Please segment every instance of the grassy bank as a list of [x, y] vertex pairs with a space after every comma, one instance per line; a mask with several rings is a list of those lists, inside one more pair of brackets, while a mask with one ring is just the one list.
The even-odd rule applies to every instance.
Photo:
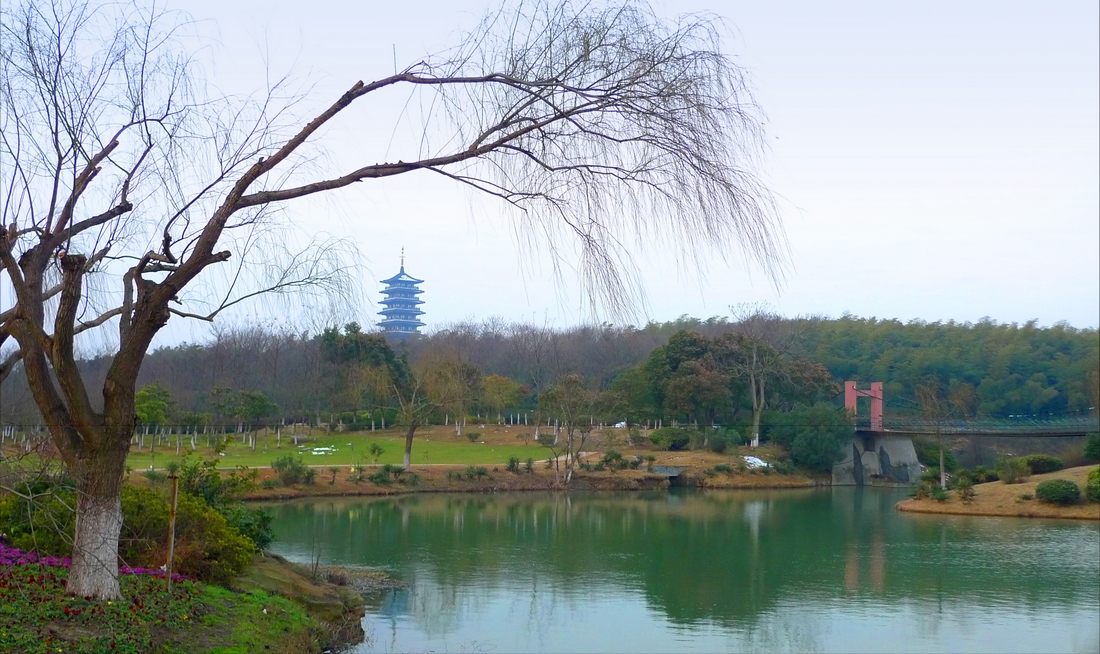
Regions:
[[139, 652], [244, 654], [257, 651], [294, 653], [320, 651], [320, 632], [305, 610], [290, 600], [261, 591], [238, 593], [216, 586], [189, 581], [177, 581], [169, 594], [164, 578], [145, 575], [121, 575], [124, 600], [110, 603], [64, 596], [65, 568], [38, 564], [22, 564], [0, 568], [0, 652], [61, 653]]
[[1035, 499], [1035, 488], [1040, 482], [1053, 479], [1065, 479], [1075, 482], [1084, 490], [1088, 472], [1096, 466], [1083, 466], [1050, 473], [1032, 475], [1026, 483], [1006, 484], [999, 481], [974, 485], [975, 497], [969, 504], [964, 503], [952, 492], [947, 500], [940, 502], [930, 499], [912, 499], [899, 502], [896, 506], [898, 510], [911, 512], [966, 515], [1028, 517], [1100, 520], [1100, 503], [1087, 501], [1083, 494], [1080, 503], [1063, 506], [1045, 503]]
[[174, 576], [170, 592], [163, 576], [152, 570], [126, 570], [120, 577], [123, 601], [97, 601], [64, 595], [68, 559], [39, 556], [0, 545], [0, 652], [51, 653], [159, 652], [167, 654], [245, 654], [258, 651], [291, 654], [305, 654], [361, 641], [364, 636], [360, 623], [366, 607], [361, 593], [400, 586], [398, 582], [380, 571], [352, 569], [322, 570], [316, 575], [275, 555], [256, 555], [252, 564], [226, 588]]

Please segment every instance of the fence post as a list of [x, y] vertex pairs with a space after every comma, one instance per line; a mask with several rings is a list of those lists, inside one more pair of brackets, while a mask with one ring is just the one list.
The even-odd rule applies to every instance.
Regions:
[[178, 476], [173, 472], [168, 475], [171, 482], [171, 490], [169, 536], [169, 553], [166, 567], [167, 591], [171, 594], [171, 586], [174, 554], [175, 532], [175, 525], [177, 509], [178, 489]]

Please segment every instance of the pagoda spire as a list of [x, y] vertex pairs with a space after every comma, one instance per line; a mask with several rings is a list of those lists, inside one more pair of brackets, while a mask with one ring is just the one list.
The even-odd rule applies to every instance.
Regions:
[[424, 312], [419, 308], [424, 302], [417, 297], [424, 292], [419, 287], [423, 280], [412, 277], [405, 272], [404, 266], [405, 252], [402, 246], [400, 273], [381, 282], [387, 285], [382, 292], [383, 298], [381, 303], [385, 308], [378, 313], [385, 318], [378, 323], [388, 336], [400, 340], [419, 333], [418, 328], [426, 325], [418, 319]]

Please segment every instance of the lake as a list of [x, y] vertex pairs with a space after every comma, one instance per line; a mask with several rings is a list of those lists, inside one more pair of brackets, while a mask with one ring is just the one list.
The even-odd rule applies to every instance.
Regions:
[[369, 638], [355, 652], [717, 652], [762, 651], [883, 652], [1097, 652], [1100, 648], [1100, 524], [1095, 522], [902, 514], [893, 508], [905, 490], [826, 488], [783, 491], [694, 491], [627, 493], [422, 494], [385, 498], [322, 498], [269, 505], [278, 539], [271, 549], [295, 561], [383, 567], [410, 585], [371, 599], [364, 626]]

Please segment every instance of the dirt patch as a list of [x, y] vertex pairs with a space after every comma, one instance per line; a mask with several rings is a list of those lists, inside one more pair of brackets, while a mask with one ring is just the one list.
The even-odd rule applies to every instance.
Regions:
[[[1050, 473], [1031, 476], [1027, 482], [1018, 484], [1005, 484], [1001, 481], [975, 485], [976, 496], [970, 504], [965, 504], [952, 492], [948, 500], [940, 503], [930, 499], [919, 500], [913, 499], [900, 501], [895, 507], [900, 511], [947, 514], [1100, 520], [1100, 503], [1090, 502], [1084, 498], [1084, 489], [1088, 472], [1096, 466], [1083, 466]], [[1082, 489], [1082, 502], [1073, 505], [1061, 506], [1044, 503], [1034, 498], [1035, 488], [1039, 483], [1051, 479], [1065, 479], [1076, 482]], [[1022, 499], [1029, 495], [1034, 499]]]
[[79, 641], [85, 639], [93, 640], [99, 638], [105, 634], [105, 630], [86, 625], [74, 624], [57, 621], [52, 621], [43, 625], [43, 629], [55, 637], [69, 641]]

